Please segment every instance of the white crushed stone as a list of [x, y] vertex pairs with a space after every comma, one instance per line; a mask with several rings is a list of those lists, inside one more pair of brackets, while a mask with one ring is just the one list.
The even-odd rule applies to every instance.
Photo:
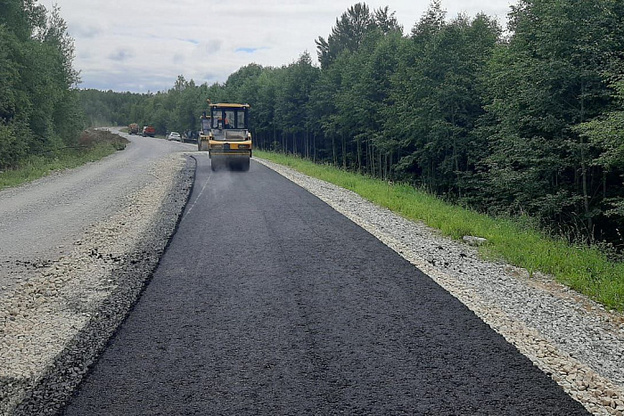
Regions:
[[[32, 390], [54, 365], [55, 360], [93, 317], [100, 313], [102, 304], [113, 292], [118, 285], [113, 271], [128, 260], [147, 230], [160, 220], [158, 216], [165, 199], [169, 198], [179, 173], [185, 166], [185, 159], [179, 152], [160, 160], [152, 165], [150, 171], [153, 179], [138, 191], [127, 196], [118, 213], [107, 220], [92, 225], [75, 244], [69, 254], [56, 260], [47, 261], [38, 267], [18, 269], [22, 283], [0, 295], [0, 382], [0, 414], [13, 414], [15, 409], [28, 395], [32, 395]], [[154, 244], [154, 251], [163, 250], [167, 236], [163, 236], [163, 241]], [[85, 372], [81, 367], [74, 372], [80, 375]], [[181, 201], [178, 210], [184, 205]]]
[[289, 168], [264, 160], [254, 159], [276, 171], [321, 199], [366, 230], [429, 276], [464, 304], [560, 385], [572, 397], [581, 403], [594, 415], [624, 415], [624, 315], [608, 311], [600, 305], [556, 282], [551, 277], [537, 274], [530, 277], [526, 270], [500, 263], [486, 261], [479, 257], [477, 248], [446, 237], [421, 223], [415, 223], [370, 202], [352, 192], [323, 181], [309, 177]]

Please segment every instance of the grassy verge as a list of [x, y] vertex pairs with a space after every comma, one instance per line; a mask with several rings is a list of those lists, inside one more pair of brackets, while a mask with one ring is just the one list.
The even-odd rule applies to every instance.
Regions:
[[74, 168], [85, 164], [86, 163], [96, 161], [125, 148], [126, 140], [107, 132], [90, 132], [81, 136], [81, 146], [77, 148], [66, 149], [61, 151], [55, 155], [37, 155], [30, 156], [22, 162], [19, 168], [11, 170], [4, 171], [0, 173], [0, 189], [17, 186], [45, 176], [55, 171]]
[[479, 250], [486, 258], [505, 261], [516, 266], [525, 268], [531, 273], [538, 271], [552, 275], [559, 281], [601, 303], [611, 309], [624, 310], [624, 264], [609, 261], [605, 253], [596, 248], [570, 246], [564, 241], [549, 237], [520, 220], [495, 218], [447, 203], [429, 194], [401, 184], [391, 185], [383, 181], [344, 171], [325, 165], [318, 165], [306, 160], [274, 153], [255, 151], [257, 156], [295, 169], [307, 175], [315, 177], [353, 191], [366, 199], [416, 221], [421, 221], [448, 236], [459, 240], [466, 235], [485, 237], [489, 242]]

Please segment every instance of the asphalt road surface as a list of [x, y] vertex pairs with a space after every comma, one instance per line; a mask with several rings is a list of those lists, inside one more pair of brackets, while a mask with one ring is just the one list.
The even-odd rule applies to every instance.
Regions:
[[67, 415], [188, 415], [302, 414], [543, 415], [579, 415], [587, 412], [550, 379], [453, 297], [382, 243], [312, 195], [262, 165], [253, 162], [249, 172], [211, 172], [208, 159], [199, 153], [195, 187], [182, 221], [148, 288], [63, 413]]

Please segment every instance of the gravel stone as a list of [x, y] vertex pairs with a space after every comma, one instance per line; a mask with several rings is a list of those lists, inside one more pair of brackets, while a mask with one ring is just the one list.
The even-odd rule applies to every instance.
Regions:
[[464, 304], [560, 385], [570, 395], [594, 415], [617, 415], [623, 412], [615, 397], [624, 397], [624, 315], [611, 311], [557, 282], [551, 277], [499, 262], [485, 260], [479, 255], [478, 248], [443, 236], [439, 232], [420, 223], [411, 221], [363, 199], [355, 193], [262, 159], [255, 159], [306, 189], [352, 220], [420, 269]]
[[153, 180], [127, 195], [116, 214], [106, 220], [92, 224], [70, 248], [68, 253], [54, 261], [15, 263], [4, 269], [18, 276], [20, 284], [10, 286], [0, 296], [0, 415], [40, 415], [55, 414], [69, 397], [107, 341], [131, 308], [150, 277], [176, 228], [178, 220], [192, 187], [195, 161], [178, 153], [174, 153], [154, 163], [150, 170]]

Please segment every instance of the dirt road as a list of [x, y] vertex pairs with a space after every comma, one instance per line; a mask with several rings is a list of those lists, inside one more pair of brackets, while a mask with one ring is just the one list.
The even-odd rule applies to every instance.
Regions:
[[25, 186], [0, 192], [0, 333], [0, 414], [42, 414], [30, 406], [42, 406], [49, 411], [70, 392], [133, 303], [160, 257], [174, 228], [191, 186], [194, 166], [190, 167], [181, 152], [194, 148], [190, 145], [132, 136], [130, 145], [124, 150], [102, 160], [68, 172], [58, 173]]
[[111, 217], [130, 202], [128, 196], [147, 186], [156, 179], [151, 169], [156, 162], [175, 152], [179, 152], [184, 148], [192, 149], [192, 145], [183, 145], [179, 143], [126, 135], [133, 142], [127, 149], [112, 156], [68, 172], [54, 174], [24, 186], [0, 191], [0, 268], [0, 294], [22, 280], [19, 275], [7, 273], [8, 269], [25, 266], [47, 264], [70, 252], [74, 243], [79, 240], [86, 228], [93, 224]]

